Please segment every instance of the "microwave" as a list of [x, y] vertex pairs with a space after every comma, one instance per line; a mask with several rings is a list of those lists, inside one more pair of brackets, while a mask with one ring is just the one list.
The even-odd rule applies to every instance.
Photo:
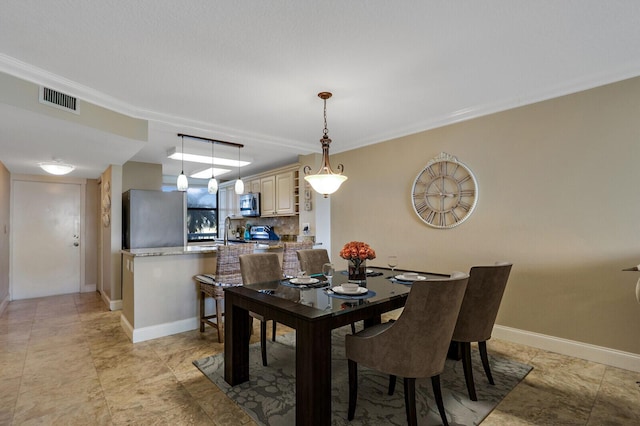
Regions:
[[243, 217], [260, 217], [260, 193], [248, 193], [240, 196], [240, 212]]

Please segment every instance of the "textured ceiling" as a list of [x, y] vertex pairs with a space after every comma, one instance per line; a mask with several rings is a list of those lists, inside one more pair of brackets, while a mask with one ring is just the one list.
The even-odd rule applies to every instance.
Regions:
[[[282, 1], [68, 0], [46, 1], [4, 0], [0, 3], [0, 71], [54, 88], [115, 111], [150, 121], [149, 142], [107, 158], [114, 165], [128, 160], [162, 162], [165, 174], [179, 174], [180, 163], [165, 159], [167, 148], [176, 147], [178, 131], [246, 144], [242, 155], [254, 159], [253, 171], [296, 160], [298, 154], [319, 153], [322, 133], [322, 101], [315, 96], [322, 90], [335, 94], [328, 102], [328, 125], [334, 153], [513, 107], [640, 75], [640, 1], [496, 1]], [[19, 120], [16, 111], [0, 116], [0, 160], [14, 173], [38, 173], [27, 161], [13, 162], [15, 144], [27, 152], [39, 126], [46, 126], [49, 141], [47, 157], [57, 156], [79, 165], [97, 154], [63, 147], [72, 142], [77, 125], [27, 115]], [[103, 164], [91, 164], [83, 177], [97, 177]], [[41, 146], [35, 143], [33, 164], [44, 160]], [[66, 128], [61, 132], [50, 131], [58, 125]], [[81, 129], [77, 137], [86, 137], [87, 129]], [[21, 125], [33, 128], [21, 133]], [[184, 165], [194, 170], [202, 166]]]

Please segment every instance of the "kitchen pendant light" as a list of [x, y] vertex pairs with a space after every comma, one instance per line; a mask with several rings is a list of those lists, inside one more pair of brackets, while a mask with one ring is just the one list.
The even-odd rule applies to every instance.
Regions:
[[324, 101], [324, 125], [323, 136], [320, 140], [323, 152], [322, 160], [322, 164], [319, 170], [316, 174], [309, 174], [310, 166], [305, 166], [303, 170], [305, 175], [304, 179], [310, 184], [315, 191], [321, 194], [326, 198], [331, 194], [338, 190], [342, 183], [348, 179], [343, 173], [344, 169], [342, 163], [337, 166], [339, 173], [335, 173], [331, 168], [329, 161], [329, 148], [331, 141], [328, 135], [326, 105], [326, 101], [333, 95], [329, 92], [322, 92], [317, 95]]
[[209, 194], [216, 194], [218, 190], [218, 183], [214, 175], [214, 148], [215, 142], [212, 141], [211, 144], [212, 145], [211, 164], [212, 168], [211, 169], [211, 177], [208, 183], [208, 190]]
[[239, 195], [243, 194], [244, 192], [244, 184], [240, 177], [240, 145], [238, 148], [238, 178], [235, 184], [235, 193]]
[[185, 137], [181, 136], [182, 146], [181, 155], [182, 167], [181, 172], [177, 179], [177, 187], [178, 191], [186, 191], [188, 188], [188, 180], [185, 174], [184, 173], [184, 138]]

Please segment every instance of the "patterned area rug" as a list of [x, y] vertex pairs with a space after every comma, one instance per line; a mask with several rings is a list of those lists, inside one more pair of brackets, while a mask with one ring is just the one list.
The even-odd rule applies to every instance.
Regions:
[[[223, 353], [194, 361], [194, 365], [223, 391], [226, 395], [237, 403], [260, 425], [287, 426], [295, 424], [295, 332], [277, 337], [277, 342], [267, 341], [269, 366], [262, 367], [259, 343], [250, 346], [250, 381], [231, 388], [224, 380], [224, 366]], [[359, 384], [357, 405], [354, 421], [347, 422], [348, 388], [347, 362], [344, 355], [344, 335], [351, 332], [349, 326], [334, 330], [332, 337], [332, 425], [358, 426], [363, 425], [406, 425], [403, 385], [399, 377], [394, 396], [387, 396], [388, 376], [361, 366], [358, 367]], [[490, 356], [491, 368], [496, 386], [488, 385], [477, 350], [472, 350], [476, 388], [479, 401], [475, 402], [468, 398], [461, 361], [447, 360], [445, 369], [441, 376], [441, 383], [444, 403], [450, 425], [478, 425], [511, 390], [531, 371], [532, 367], [516, 362]], [[433, 397], [430, 379], [418, 379], [416, 383], [416, 400], [419, 425], [441, 425], [441, 420]]]

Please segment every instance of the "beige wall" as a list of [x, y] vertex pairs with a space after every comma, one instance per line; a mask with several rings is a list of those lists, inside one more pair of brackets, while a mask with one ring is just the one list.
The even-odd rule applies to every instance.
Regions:
[[[440, 272], [467, 271], [473, 265], [493, 263], [498, 260], [512, 261], [514, 265], [497, 322], [505, 326], [634, 353], [640, 355], [640, 305], [635, 301], [634, 290], [638, 274], [620, 270], [640, 263], [640, 202], [637, 189], [640, 182], [640, 77], [630, 80], [413, 135], [332, 156], [332, 163], [343, 162], [348, 180], [331, 199], [331, 258], [339, 265], [338, 251], [344, 243], [354, 239], [367, 241], [376, 249], [378, 258], [370, 263], [385, 266], [387, 255], [399, 255], [400, 267]], [[412, 209], [410, 193], [414, 179], [427, 162], [442, 151], [456, 156], [474, 171], [479, 185], [479, 202], [473, 215], [462, 225], [448, 230], [432, 229], [421, 222]]]
[[10, 250], [10, 235], [9, 231], [10, 223], [10, 173], [0, 161], [0, 307], [2, 306], [2, 302], [8, 299], [9, 291], [9, 274], [10, 260], [9, 256]]
[[129, 189], [162, 190], [162, 164], [157, 164], [147, 163], [128, 161], [122, 167], [122, 192], [128, 191]]

